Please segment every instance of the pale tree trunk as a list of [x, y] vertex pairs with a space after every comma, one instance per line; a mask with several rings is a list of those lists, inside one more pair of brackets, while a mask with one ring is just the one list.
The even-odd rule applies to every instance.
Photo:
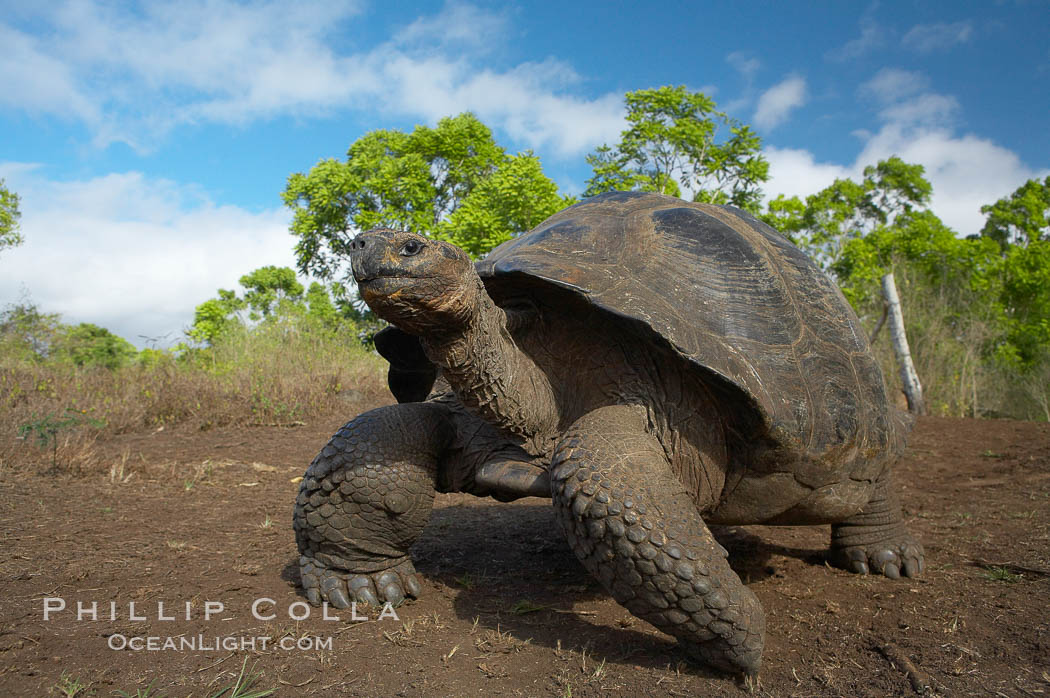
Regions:
[[918, 414], [925, 414], [925, 407], [922, 395], [922, 388], [911, 358], [899, 299], [893, 273], [882, 276], [882, 288], [884, 297], [888, 305], [888, 316], [891, 339], [900, 367], [902, 381], [910, 412]]

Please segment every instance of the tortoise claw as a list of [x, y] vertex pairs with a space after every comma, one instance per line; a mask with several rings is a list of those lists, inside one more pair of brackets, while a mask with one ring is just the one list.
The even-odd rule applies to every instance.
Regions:
[[832, 557], [835, 564], [854, 573], [863, 574], [879, 574], [894, 580], [904, 577], [913, 578], [920, 576], [925, 569], [923, 547], [908, 534], [904, 533], [899, 541], [883, 540], [873, 545], [865, 546], [859, 545], [832, 549]]
[[327, 567], [307, 556], [302, 556], [300, 560], [300, 575], [307, 600], [316, 607], [326, 602], [339, 609], [349, 608], [354, 602], [379, 607], [386, 603], [396, 606], [404, 602], [407, 597], [417, 598], [421, 595], [422, 587], [411, 561], [406, 559], [387, 569], [374, 572], [359, 573]]
[[341, 588], [337, 588], [328, 593], [330, 603], [337, 609], [341, 609], [350, 607], [351, 603], [347, 597], [346, 592]]
[[363, 574], [352, 576], [348, 582], [348, 586], [356, 601], [370, 605], [376, 606], [380, 605], [375, 593], [372, 581], [369, 575]]
[[418, 598], [420, 596], [422, 589], [419, 581], [415, 574], [404, 575], [405, 589], [406, 594], [414, 598]]
[[847, 560], [844, 566], [854, 573], [865, 575], [869, 574], [869, 570], [867, 562], [867, 557], [863, 550], [857, 549], [851, 549], [846, 556]]

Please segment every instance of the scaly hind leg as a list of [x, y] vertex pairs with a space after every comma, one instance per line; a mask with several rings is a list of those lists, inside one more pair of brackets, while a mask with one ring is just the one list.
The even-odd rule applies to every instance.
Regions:
[[924, 570], [924, 552], [922, 544], [910, 534], [903, 525], [900, 505], [892, 486], [888, 469], [876, 482], [871, 499], [860, 512], [842, 522], [832, 526], [831, 557], [835, 564], [853, 572], [863, 574], [874, 573], [897, 579], [903, 574], [908, 577], [918, 577]]
[[677, 638], [693, 656], [726, 672], [757, 674], [764, 641], [764, 615], [759, 601], [727, 564], [726, 551], [714, 540], [687, 492], [674, 476], [660, 442], [647, 431], [646, 410], [637, 406], [610, 406], [593, 411], [574, 423], [558, 446], [552, 460], [552, 496], [572, 549], [587, 568], [621, 604], [634, 614]]
[[293, 523], [298, 547], [301, 580], [309, 602], [318, 605], [324, 600], [341, 609], [355, 601], [377, 605], [382, 602], [400, 603], [407, 596], [417, 597], [421, 588], [408, 552], [429, 519], [434, 495], [439, 460], [455, 436], [447, 406], [430, 403], [409, 403], [380, 408], [360, 415], [340, 429], [310, 465], [301, 484], [294, 511]]

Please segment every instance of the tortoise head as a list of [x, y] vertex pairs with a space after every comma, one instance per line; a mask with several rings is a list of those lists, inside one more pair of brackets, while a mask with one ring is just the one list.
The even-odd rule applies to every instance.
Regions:
[[429, 239], [415, 233], [385, 229], [376, 229], [359, 234], [351, 243], [351, 259], [353, 275], [358, 284], [363, 299], [380, 317], [410, 334], [421, 335], [462, 331], [477, 312], [483, 286], [468, 255], [458, 247], [446, 242]]

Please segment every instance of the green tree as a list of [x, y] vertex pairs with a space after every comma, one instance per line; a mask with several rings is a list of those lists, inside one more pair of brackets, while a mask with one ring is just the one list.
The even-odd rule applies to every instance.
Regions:
[[[239, 281], [243, 291], [240, 296], [235, 290], [219, 289], [217, 298], [209, 299], [196, 307], [194, 322], [185, 334], [198, 343], [214, 346], [235, 331], [244, 331], [259, 326], [285, 323], [329, 331], [355, 329], [361, 314], [342, 298], [346, 290], [342, 285], [334, 283], [328, 286], [315, 281], [306, 290], [290, 267], [265, 266], [243, 275]], [[245, 310], [251, 311], [246, 319], [243, 315]]]
[[1001, 253], [1001, 302], [1010, 328], [999, 352], [1006, 361], [1028, 372], [1041, 362], [1050, 362], [1050, 176], [1043, 181], [1029, 180], [1008, 196], [980, 209], [987, 217], [979, 238], [995, 241]]
[[460, 205], [438, 228], [437, 235], [461, 247], [474, 257], [479, 257], [501, 243], [522, 232], [530, 230], [545, 219], [576, 201], [573, 197], [563, 197], [558, 194], [556, 184], [543, 175], [539, 159], [530, 152], [526, 152], [506, 158], [499, 168], [488, 177], [481, 180]]
[[1008, 320], [1009, 331], [1001, 353], [1026, 371], [1042, 361], [1050, 360], [1050, 240], [1034, 240], [1024, 245], [1013, 245], [1007, 250], [1003, 263], [1002, 304]]
[[[511, 157], [493, 139], [491, 131], [471, 113], [441, 119], [435, 128], [419, 125], [410, 133], [394, 130], [377, 130], [364, 135], [350, 146], [346, 160], [324, 159], [306, 173], [292, 173], [281, 198], [295, 212], [290, 231], [299, 239], [295, 246], [299, 271], [331, 279], [349, 255], [349, 242], [357, 231], [383, 226], [459, 241], [478, 255], [490, 249], [488, 241], [516, 234], [525, 209], [552, 210], [563, 203], [531, 152]], [[483, 204], [469, 203], [471, 195], [485, 182], [487, 187], [479, 194], [493, 210], [493, 217], [482, 222], [477, 214]], [[462, 216], [464, 223], [472, 226], [469, 233], [449, 228], [450, 218], [465, 205], [476, 214]], [[512, 193], [511, 199], [501, 199], [492, 195], [493, 188]], [[517, 200], [525, 191], [528, 201]]]
[[56, 357], [69, 361], [78, 366], [95, 366], [113, 370], [126, 365], [137, 357], [138, 352], [130, 342], [114, 334], [107, 329], [90, 323], [82, 323], [64, 329], [56, 344]]
[[244, 301], [251, 310], [251, 320], [269, 317], [284, 305], [296, 305], [301, 301], [304, 293], [304, 286], [297, 280], [295, 271], [290, 268], [270, 265], [262, 267], [242, 276], [238, 281], [245, 290]]
[[4, 180], [0, 178], [0, 250], [21, 244], [23, 240], [19, 230], [19, 222], [21, 215], [19, 208], [20, 199], [18, 195], [6, 188]]
[[694, 201], [734, 205], [757, 212], [761, 196], [760, 184], [768, 179], [768, 163], [761, 154], [761, 140], [747, 125], [743, 125], [717, 110], [714, 100], [700, 92], [690, 92], [683, 86], [665, 87], [628, 92], [625, 96], [628, 128], [621, 133], [620, 143], [614, 147], [603, 145], [586, 158], [594, 171], [584, 195], [592, 196], [609, 191], [626, 190], [652, 191], [680, 197], [684, 191], [693, 192]]
[[325, 328], [334, 329], [338, 327], [340, 323], [344, 321], [332, 299], [328, 289], [321, 283], [314, 281], [310, 285], [306, 292], [305, 298], [308, 316]]
[[980, 234], [996, 241], [1005, 252], [1010, 244], [1025, 246], [1037, 240], [1050, 240], [1050, 176], [1043, 181], [1035, 179], [1029, 180], [1009, 196], [999, 200], [994, 204], [982, 206], [981, 211], [988, 216]]
[[771, 201], [761, 218], [784, 234], [808, 254], [824, 269], [834, 271], [838, 260], [851, 240], [862, 238], [880, 226], [894, 226], [898, 217], [927, 207], [933, 188], [925, 178], [923, 166], [906, 163], [898, 157], [894, 156], [864, 169], [862, 181], [858, 183], [850, 179], [838, 179], [821, 191], [807, 197], [804, 202], [797, 197], [786, 198], [782, 195]]
[[35, 304], [26, 300], [9, 306], [0, 314], [0, 356], [17, 360], [41, 361], [47, 358], [51, 352], [53, 346], [63, 327], [58, 314], [52, 313], [42, 313]]
[[879, 281], [884, 274], [906, 266], [919, 274], [926, 283], [939, 288], [957, 285], [967, 288], [975, 296], [994, 303], [1001, 290], [1001, 266], [995, 245], [985, 241], [961, 238], [930, 210], [904, 212], [895, 218], [891, 224], [877, 226], [867, 235], [850, 239], [831, 268], [847, 298], [858, 308], [882, 305]]
[[243, 299], [239, 298], [234, 290], [219, 289], [217, 298], [205, 301], [196, 307], [193, 324], [185, 333], [189, 338], [200, 343], [212, 344], [235, 328], [243, 327], [243, 322], [238, 314], [248, 305]]

